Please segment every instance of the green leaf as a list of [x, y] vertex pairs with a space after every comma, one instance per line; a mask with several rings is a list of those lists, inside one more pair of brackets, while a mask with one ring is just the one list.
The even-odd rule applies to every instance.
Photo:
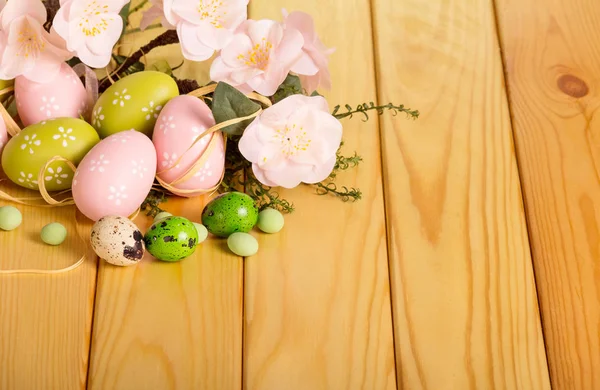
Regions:
[[[126, 75], [138, 72], [144, 71], [145, 69], [145, 65], [139, 61], [138, 61], [134, 63], [127, 69], [123, 69], [120, 73], [126, 74]], [[128, 57], [120, 55], [113, 54], [112, 56], [115, 61], [119, 67], [123, 62], [125, 62], [126, 61]]]
[[172, 69], [169, 64], [166, 60], [158, 60], [148, 67], [152, 70], [155, 70], [164, 73], [168, 75], [172, 75]]
[[321, 96], [321, 97], [324, 95], [319, 94], [316, 90], [309, 96], [315, 97], [313, 96]]
[[[233, 119], [248, 116], [258, 111], [262, 107], [251, 100], [242, 93], [230, 85], [223, 82], [219, 82], [213, 94], [212, 111], [217, 124]], [[240, 123], [228, 126], [221, 131], [231, 135], [241, 135], [247, 126], [251, 123], [253, 119], [249, 119]]]
[[122, 9], [119, 14], [123, 20], [123, 27], [121, 35], [123, 35], [128, 25], [128, 19], [130, 8], [130, 4], [128, 1], [127, 3]]
[[290, 96], [297, 94], [302, 94], [302, 88], [301, 83], [299, 77], [294, 75], [289, 74], [284, 81], [279, 87], [277, 91], [273, 96], [274, 104]]

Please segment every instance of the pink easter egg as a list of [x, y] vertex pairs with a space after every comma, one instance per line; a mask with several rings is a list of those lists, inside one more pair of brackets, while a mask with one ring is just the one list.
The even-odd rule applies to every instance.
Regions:
[[[153, 134], [153, 141], [156, 149], [158, 177], [173, 186], [172, 192], [179, 196], [190, 197], [202, 194], [219, 183], [224, 170], [225, 160], [225, 147], [224, 138], [221, 132], [216, 132], [201, 138], [190, 148], [195, 140], [208, 129], [216, 124], [211, 111], [207, 105], [198, 98], [186, 95], [181, 95], [170, 100], [159, 114]], [[204, 159], [202, 165], [196, 167], [189, 178], [177, 182], [200, 158]], [[204, 156], [205, 152], [210, 154]]]
[[22, 76], [15, 77], [15, 97], [18, 114], [25, 127], [45, 120], [62, 117], [68, 117], [79, 118], [80, 114], [85, 114], [91, 105], [90, 99], [82, 82], [72, 68], [68, 64], [63, 63], [59, 72], [53, 79], [43, 83], [34, 82]]
[[141, 205], [151, 190], [155, 178], [157, 164], [154, 146], [150, 139], [142, 133], [133, 130], [129, 130], [112, 135], [104, 139], [94, 146], [81, 162], [75, 172], [72, 187], [73, 198], [78, 209], [91, 220], [95, 221], [107, 215], [114, 215], [127, 217], [134, 213]]
[[0, 116], [0, 156], [2, 153], [2, 151], [5, 145], [7, 144], [8, 140], [8, 135], [6, 125], [3, 119]]

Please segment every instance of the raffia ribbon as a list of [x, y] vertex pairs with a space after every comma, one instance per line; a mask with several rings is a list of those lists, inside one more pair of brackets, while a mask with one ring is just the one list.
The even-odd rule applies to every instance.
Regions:
[[[156, 178], [162, 187], [174, 193], [183, 194], [203, 194], [212, 193], [218, 189], [221, 184], [224, 177], [224, 170], [217, 184], [210, 188], [201, 190], [197, 189], [191, 190], [180, 189], [175, 186], [188, 180], [194, 176], [198, 170], [205, 165], [216, 145], [222, 139], [224, 143], [226, 154], [227, 137], [221, 130], [229, 126], [251, 119], [256, 118], [263, 111], [260, 107], [256, 112], [245, 117], [237, 118], [222, 122], [209, 128], [199, 136], [194, 141], [180, 157], [167, 168], [158, 172]], [[203, 138], [211, 134], [211, 138], [206, 148], [200, 157], [186, 170], [173, 180], [168, 182], [160, 178], [159, 175], [172, 170], [179, 164], [186, 154], [190, 152], [195, 145]], [[216, 84], [202, 87], [191, 92], [187, 95], [200, 98], [204, 98], [207, 94], [214, 92], [216, 88]], [[269, 108], [272, 104], [269, 99], [253, 92], [246, 95], [251, 99], [259, 101]]]

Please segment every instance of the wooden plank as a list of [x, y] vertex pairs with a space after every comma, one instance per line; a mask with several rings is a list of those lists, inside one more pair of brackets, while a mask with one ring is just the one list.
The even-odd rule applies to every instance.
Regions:
[[600, 125], [598, 111], [600, 104], [600, 32], [597, 27], [600, 20], [600, 8], [597, 1], [587, 0], [557, 1], [527, 0], [523, 1], [497, 0], [497, 9], [513, 116], [516, 142], [525, 198], [551, 376], [554, 389], [600, 389], [600, 309], [598, 302], [600, 295], [600, 151]]
[[383, 117], [386, 204], [388, 212], [394, 317], [399, 381], [405, 389], [550, 389], [518, 174], [511, 136], [511, 128], [491, 1], [451, 0], [407, 1], [373, 1], [380, 102], [399, 101], [421, 111], [421, 118], [413, 123]]
[[[0, 390], [23, 389], [85, 389], [96, 275], [97, 257], [87, 244], [80, 239], [88, 236], [92, 225], [72, 207], [54, 209], [38, 208], [0, 201], [0, 206], [9, 205], [17, 207], [23, 215], [23, 223], [19, 228], [10, 232], [0, 232], [0, 270], [56, 270], [70, 266], [85, 256], [84, 262], [74, 270], [58, 274], [0, 274]], [[39, 235], [42, 226], [52, 222], [60, 222], [68, 229], [68, 238], [61, 246], [51, 247], [41, 242]], [[19, 190], [5, 181], [0, 184], [0, 190], [17, 197], [31, 197], [36, 195], [33, 191]]]
[[[166, 263], [153, 260], [148, 254], [137, 267], [120, 268], [101, 262], [99, 269], [98, 286], [92, 342], [89, 388], [105, 390], [157, 389], [224, 390], [241, 388], [242, 368], [242, 340], [243, 260], [228, 251], [223, 241], [210, 238], [199, 246], [194, 255], [178, 263]], [[200, 223], [202, 209], [208, 198], [201, 197], [188, 200], [172, 198], [163, 207], [175, 215], [180, 215]], [[181, 62], [181, 51], [176, 45], [150, 53], [147, 57], [148, 64], [161, 58], [166, 59], [174, 66]], [[152, 30], [141, 34], [127, 35], [123, 41], [122, 52], [128, 53], [148, 41], [148, 37], [157, 35], [160, 31]], [[196, 77], [200, 82], [207, 81], [197, 77], [207, 73], [205, 65], [196, 64], [195, 68], [186, 62], [186, 69], [177, 75], [181, 77]], [[151, 218], [141, 214], [134, 222], [144, 231], [151, 223]], [[139, 14], [132, 18], [134, 25], [139, 22]]]
[[[246, 389], [305, 389], [318, 390], [341, 389], [396, 389], [384, 212], [382, 191], [378, 123], [375, 114], [369, 123], [364, 123], [358, 118], [344, 122], [344, 151], [351, 153], [356, 149], [366, 160], [357, 170], [338, 176], [339, 184], [360, 187], [364, 192], [362, 201], [347, 204], [333, 198], [316, 196], [312, 188], [304, 187], [278, 192], [295, 203], [296, 211], [287, 216], [284, 231], [276, 235], [257, 234], [261, 248], [256, 256], [246, 259], [245, 290], [244, 384]], [[376, 96], [369, 7], [367, 0], [275, 0], [250, 2], [250, 17], [254, 19], [270, 18], [281, 21], [281, 8], [307, 12], [314, 16], [319, 34], [328, 47], [337, 47], [337, 51], [331, 58], [334, 88], [325, 95], [331, 104], [360, 103], [373, 100]]]
[[[195, 254], [179, 263], [167, 263], [154, 260], [148, 255], [136, 267], [120, 268], [102, 262], [99, 268], [98, 286], [91, 352], [90, 389], [239, 389], [241, 385], [242, 309], [242, 259], [229, 254], [219, 241], [210, 239], [199, 246]], [[172, 213], [199, 222], [205, 199], [201, 197], [189, 200], [172, 199], [164, 205]], [[142, 214], [134, 222], [144, 231], [151, 224], [151, 219]]]

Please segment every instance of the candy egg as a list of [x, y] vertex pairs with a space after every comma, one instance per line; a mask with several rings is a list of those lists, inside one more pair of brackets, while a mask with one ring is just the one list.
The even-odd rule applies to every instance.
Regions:
[[258, 218], [257, 227], [263, 232], [271, 234], [279, 232], [283, 228], [284, 224], [284, 218], [282, 214], [277, 210], [271, 208], [267, 208], [259, 213]]
[[[44, 121], [27, 127], [8, 141], [2, 154], [2, 168], [11, 181], [22, 187], [37, 190], [39, 172], [48, 161], [55, 156], [60, 156], [77, 165], [99, 140], [98, 134], [89, 124], [82, 120], [74, 118], [60, 118]], [[71, 188], [73, 172], [65, 162], [55, 160], [44, 173], [44, 180], [45, 188], [49, 191], [59, 191]]]
[[126, 130], [134, 129], [151, 137], [159, 113], [168, 101], [179, 94], [178, 86], [172, 77], [164, 73], [155, 71], [142, 71], [127, 76], [117, 81], [106, 90], [98, 99], [93, 109], [91, 119], [92, 123], [102, 138]]
[[202, 222], [209, 232], [220, 237], [227, 237], [236, 232], [248, 232], [256, 225], [258, 218], [258, 209], [253, 199], [249, 196], [243, 193], [237, 192], [230, 192], [218, 196], [209, 202], [205, 207], [202, 214]]
[[235, 254], [242, 257], [247, 257], [255, 255], [258, 251], [259, 247], [258, 242], [253, 236], [247, 233], [240, 232], [236, 232], [229, 236], [227, 240], [227, 244], [229, 249]]
[[15, 229], [22, 224], [22, 215], [20, 211], [16, 208], [12, 206], [4, 206], [0, 208], [0, 230], [10, 231]]
[[28, 126], [48, 119], [66, 117], [78, 118], [86, 113], [92, 103], [82, 82], [72, 68], [68, 64], [63, 63], [57, 75], [46, 83], [38, 83], [21, 76], [15, 78], [15, 99], [19, 116], [24, 125]]
[[142, 259], [145, 252], [145, 247], [142, 234], [135, 224], [127, 218], [119, 216], [107, 216], [98, 220], [94, 225], [91, 232], [91, 245], [95, 253], [102, 259], [114, 265], [123, 266], [128, 266], [136, 264]]
[[50, 223], [43, 227], [40, 233], [40, 237], [45, 244], [56, 246], [62, 244], [66, 238], [68, 233], [66, 228], [62, 224], [58, 223]]
[[[185, 197], [197, 196], [218, 184], [224, 171], [225, 157], [225, 145], [222, 133], [218, 132], [202, 137], [189, 149], [199, 136], [215, 124], [212, 112], [206, 104], [198, 98], [187, 95], [183, 95], [174, 98], [167, 103], [158, 118], [153, 135], [153, 140], [157, 152], [158, 172], [158, 177], [171, 186], [170, 190], [177, 195]], [[198, 164], [191, 172], [189, 169]]]
[[155, 178], [156, 168], [156, 156], [154, 147], [150, 139], [143, 134], [136, 131], [126, 131], [111, 136], [99, 142], [85, 157], [79, 165], [74, 177], [72, 191], [74, 200], [78, 209], [90, 219], [95, 221], [107, 215], [119, 215], [128, 216], [134, 213], [141, 205], [150, 191]]
[[198, 240], [198, 233], [194, 224], [185, 218], [172, 216], [155, 222], [149, 229], [144, 238], [146, 247], [151, 254], [159, 260], [166, 261], [179, 261], [188, 257], [194, 253]]

